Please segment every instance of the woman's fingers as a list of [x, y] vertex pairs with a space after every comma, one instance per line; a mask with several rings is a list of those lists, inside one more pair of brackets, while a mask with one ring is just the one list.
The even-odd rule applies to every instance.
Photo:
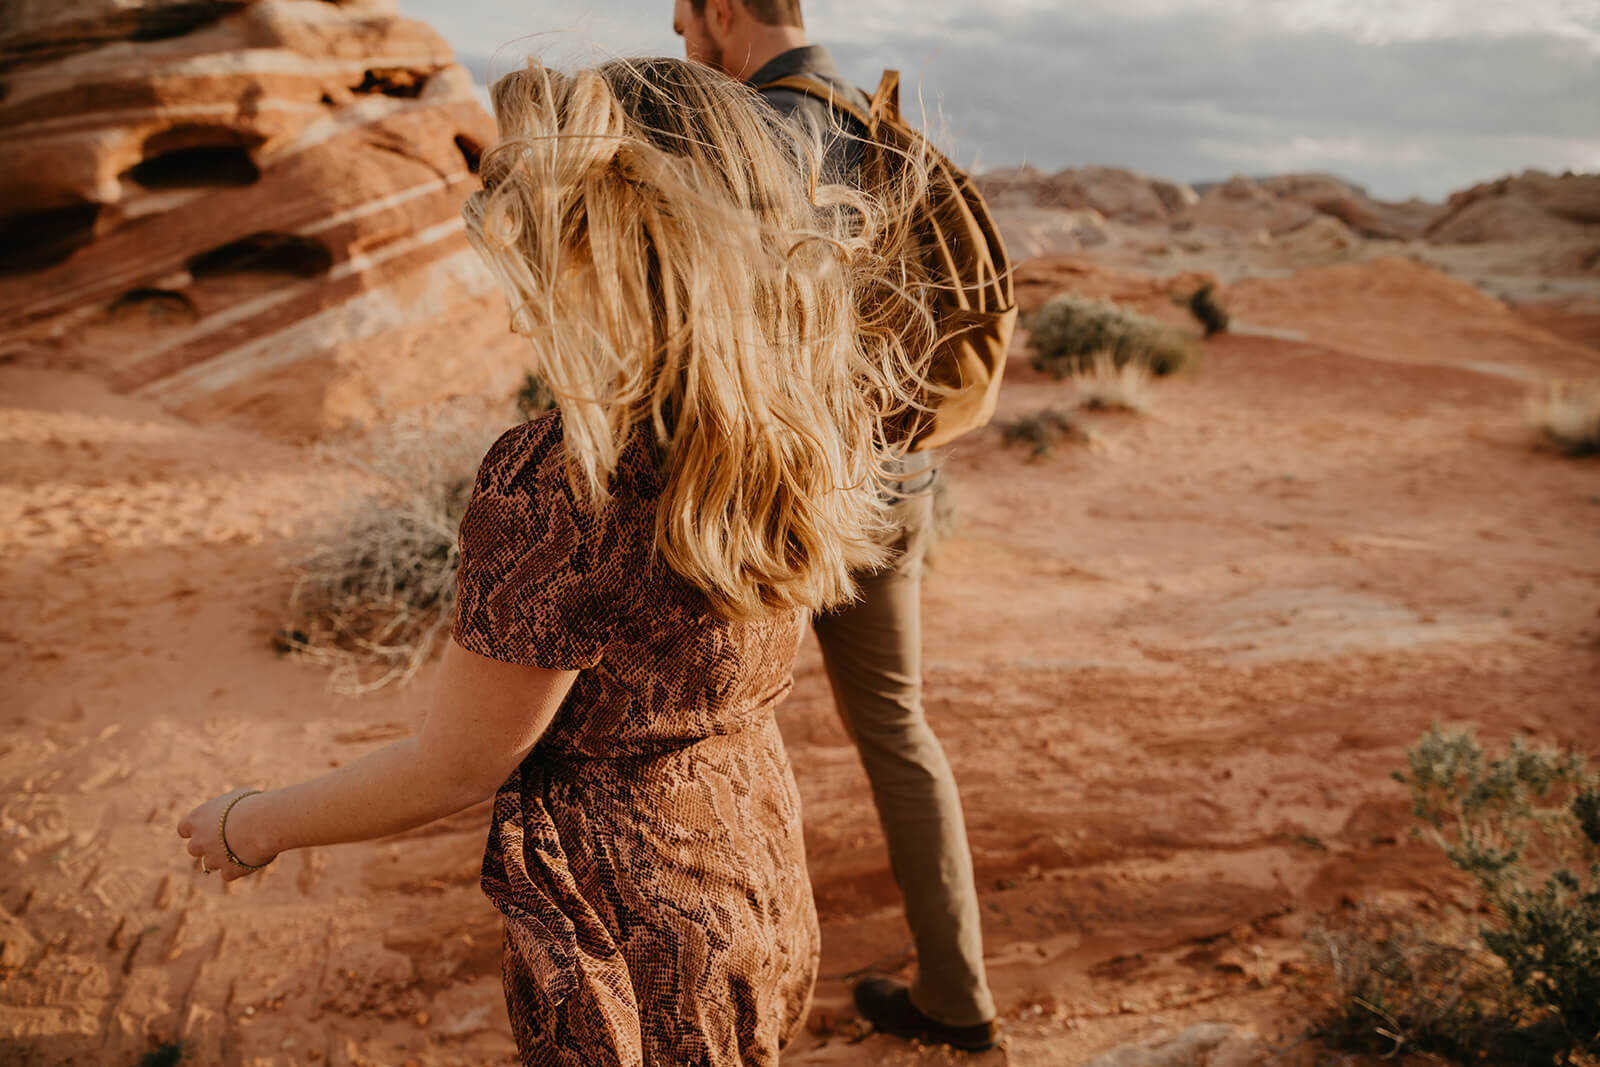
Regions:
[[179, 836], [186, 839], [191, 837], [193, 832], [193, 824], [190, 816], [186, 816], [177, 824], [177, 832]]
[[199, 841], [192, 838], [188, 841], [187, 850], [190, 854], [198, 857], [204, 855], [206, 851], [205, 845]]

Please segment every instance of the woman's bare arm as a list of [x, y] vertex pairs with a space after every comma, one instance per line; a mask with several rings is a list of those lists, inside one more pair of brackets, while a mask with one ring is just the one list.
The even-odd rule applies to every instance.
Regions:
[[[234, 806], [227, 818], [227, 839], [236, 856], [247, 863], [260, 863], [288, 849], [371, 839], [407, 830], [453, 813], [490, 796], [533, 747], [558, 710], [578, 674], [503, 663], [472, 653], [451, 642], [441, 664], [436, 698], [418, 735], [388, 745], [350, 764], [315, 779], [245, 798]], [[178, 833], [189, 840], [188, 850], [230, 880], [250, 872], [228, 862], [217, 834], [219, 815], [237, 792], [222, 795], [197, 807], [178, 823]]]

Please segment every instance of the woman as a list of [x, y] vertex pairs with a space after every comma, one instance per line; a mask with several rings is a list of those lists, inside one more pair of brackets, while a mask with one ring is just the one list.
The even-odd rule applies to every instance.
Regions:
[[482, 159], [483, 189], [463, 209], [471, 240], [507, 290], [513, 329], [527, 337], [560, 410], [506, 433], [485, 458], [463, 525], [455, 640], [443, 658], [439, 696], [419, 734], [310, 782], [266, 793], [229, 793], [199, 806], [178, 825], [192, 854], [230, 881], [286, 850], [398, 833], [496, 795], [482, 885], [505, 916], [504, 980], [513, 1030], [525, 1064], [770, 1064], [804, 1019], [815, 975], [819, 937], [804, 861], [797, 792], [772, 713], [786, 692], [804, 615], [851, 596], [851, 573], [881, 563], [886, 513], [881, 422], [905, 406], [931, 342], [931, 321], [905, 280], [885, 207], [840, 188], [815, 189], [814, 146], [803, 150], [741, 86], [706, 67], [653, 59], [564, 76], [533, 64], [493, 87], [501, 140]]

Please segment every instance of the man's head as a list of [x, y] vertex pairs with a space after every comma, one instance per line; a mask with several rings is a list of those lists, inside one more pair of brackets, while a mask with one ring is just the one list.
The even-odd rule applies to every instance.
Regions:
[[673, 29], [684, 40], [687, 59], [715, 67], [735, 78], [746, 78], [776, 55], [806, 43], [799, 0], [675, 0]]

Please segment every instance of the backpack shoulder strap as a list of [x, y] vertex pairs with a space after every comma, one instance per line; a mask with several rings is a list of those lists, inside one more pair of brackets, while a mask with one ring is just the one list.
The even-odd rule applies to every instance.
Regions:
[[900, 73], [895, 70], [885, 70], [881, 78], [879, 85], [870, 98], [870, 113], [874, 116], [880, 116], [890, 121], [899, 122], [901, 118], [899, 99]]
[[758, 91], [771, 90], [786, 90], [795, 92], [820, 101], [854, 119], [870, 130], [875, 124], [872, 117], [873, 112], [865, 112], [850, 100], [840, 94], [832, 87], [818, 79], [810, 78], [803, 75], [792, 75], [757, 86]]

